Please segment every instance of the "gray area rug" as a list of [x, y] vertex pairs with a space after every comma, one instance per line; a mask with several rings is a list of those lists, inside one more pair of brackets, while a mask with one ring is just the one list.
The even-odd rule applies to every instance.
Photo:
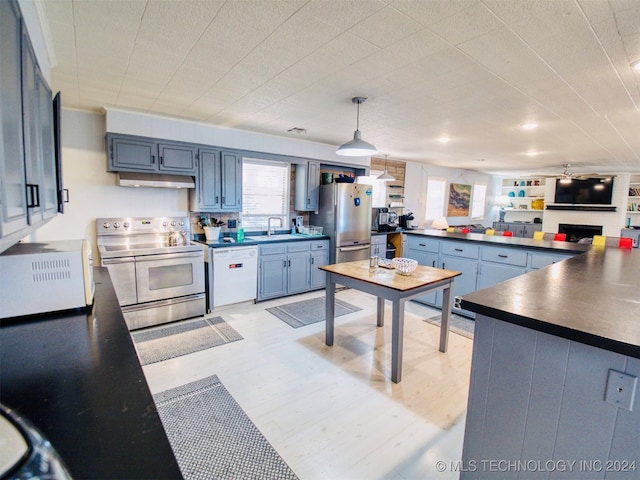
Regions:
[[[473, 339], [474, 334], [475, 322], [472, 320], [462, 316], [451, 314], [449, 320], [449, 327], [450, 331], [466, 337]], [[440, 326], [441, 322], [441, 315], [431, 318], [427, 318], [423, 320], [426, 322], [431, 323], [435, 325]]]
[[188, 320], [146, 329], [131, 333], [141, 364], [146, 365], [211, 348], [231, 342], [244, 339], [243, 337], [220, 317], [212, 318], [200, 318]]
[[182, 473], [185, 480], [238, 479], [294, 479], [298, 478], [243, 411], [216, 376], [213, 376], [179, 387], [159, 393], [153, 396], [162, 422]]
[[[287, 304], [279, 306], [267, 308], [267, 311], [294, 328], [298, 328], [304, 326], [320, 322], [325, 320], [326, 305], [324, 296], [315, 298]], [[335, 317], [341, 316], [361, 310], [361, 308], [340, 300], [336, 298], [335, 303]]]

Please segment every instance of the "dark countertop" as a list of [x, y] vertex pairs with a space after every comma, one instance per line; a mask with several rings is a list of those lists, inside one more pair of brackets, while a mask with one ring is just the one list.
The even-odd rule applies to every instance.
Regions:
[[409, 235], [416, 235], [433, 237], [446, 240], [457, 240], [477, 242], [490, 245], [505, 246], [517, 248], [536, 249], [560, 252], [573, 253], [581, 253], [591, 250], [591, 245], [560, 241], [535, 240], [530, 238], [512, 237], [504, 237], [500, 235], [488, 235], [476, 233], [463, 234], [430, 229], [418, 229], [416, 230], [407, 230], [402, 233]]
[[193, 234], [191, 240], [193, 242], [205, 245], [211, 248], [225, 248], [237, 246], [252, 246], [276, 243], [323, 240], [328, 240], [330, 237], [326, 235], [317, 235], [311, 236], [299, 234], [295, 234], [295, 238], [292, 238], [291, 234], [273, 234], [268, 240], [252, 241], [249, 237], [262, 237], [267, 238], [266, 234], [254, 233], [248, 232], [250, 233], [245, 233], [245, 239], [241, 242], [236, 242], [234, 238], [232, 242], [226, 242], [221, 239], [215, 242], [208, 242], [204, 234]]
[[462, 302], [462, 308], [487, 316], [564, 338], [640, 359], [640, 249], [601, 248], [588, 246], [589, 251], [541, 269], [506, 281], [499, 284], [464, 296]]
[[91, 311], [72, 311], [36, 317], [19, 322], [2, 322], [0, 329], [0, 401], [29, 419], [51, 443], [66, 464], [73, 478], [104, 479], [139, 479], [182, 478], [174, 456], [163, 428], [124, 320], [106, 268], [96, 267], [94, 271], [96, 285], [95, 300]]

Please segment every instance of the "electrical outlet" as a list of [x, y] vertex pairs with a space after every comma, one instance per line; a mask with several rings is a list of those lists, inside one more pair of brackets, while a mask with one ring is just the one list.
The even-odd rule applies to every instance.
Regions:
[[637, 383], [637, 377], [629, 374], [610, 369], [609, 371], [605, 395], [605, 401], [612, 404], [627, 409], [631, 412], [635, 395]]
[[296, 216], [296, 226], [299, 227], [303, 226], [303, 216]]
[[236, 228], [237, 222], [235, 219], [228, 219], [227, 224], [228, 224], [228, 228]]

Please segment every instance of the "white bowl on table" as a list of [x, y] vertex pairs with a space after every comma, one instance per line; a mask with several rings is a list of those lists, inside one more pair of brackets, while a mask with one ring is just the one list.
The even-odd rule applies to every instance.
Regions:
[[416, 269], [418, 265], [417, 261], [413, 259], [399, 257], [397, 258], [393, 258], [392, 261], [394, 267], [397, 273], [401, 275], [411, 275]]

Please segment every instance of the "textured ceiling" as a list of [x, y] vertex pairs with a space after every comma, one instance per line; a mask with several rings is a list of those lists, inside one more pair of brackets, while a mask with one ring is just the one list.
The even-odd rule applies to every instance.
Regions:
[[[51, 74], [53, 91], [62, 91], [64, 106], [92, 110], [114, 107], [177, 117], [228, 127], [338, 145], [352, 139], [356, 123], [356, 106], [350, 102], [353, 96], [369, 97], [359, 110], [362, 137], [391, 158], [496, 173], [517, 172], [560, 173], [562, 163], [571, 163], [574, 172], [640, 172], [640, 73], [629, 65], [640, 58], [640, 0], [108, 0], [44, 0], [56, 59]], [[530, 132], [519, 127], [530, 121], [540, 125]], [[293, 126], [307, 130], [305, 134], [287, 133]], [[436, 140], [443, 134], [452, 139], [444, 145]]]

